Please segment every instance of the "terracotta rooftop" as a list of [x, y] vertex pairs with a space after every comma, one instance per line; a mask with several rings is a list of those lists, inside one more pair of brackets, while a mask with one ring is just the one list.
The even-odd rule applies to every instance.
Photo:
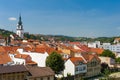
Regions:
[[80, 62], [85, 63], [85, 62], [82, 57], [73, 57], [69, 59], [73, 62], [74, 65], [78, 65], [79, 63]]
[[33, 65], [37, 65], [37, 63], [31, 60], [32, 61], [27, 61], [26, 64], [27, 64], [30, 65], [28, 64]]
[[105, 49], [97, 48], [90, 48], [90, 51], [98, 54], [98, 55], [102, 54], [102, 53], [104, 50]]
[[11, 51], [15, 51], [20, 47], [16, 46], [2, 46], [3, 49], [7, 52]]
[[82, 43], [78, 42], [69, 42], [69, 44], [76, 45], [80, 45]]
[[93, 54], [86, 53], [82, 53], [82, 55], [87, 62], [89, 62], [94, 58], [95, 58], [99, 61], [100, 61], [99, 57], [97, 55]]
[[70, 49], [71, 51], [75, 53], [79, 53], [83, 52], [83, 51], [76, 49]]
[[16, 53], [15, 58], [21, 58], [25, 59], [30, 55], [22, 54], [17, 54]]
[[7, 51], [1, 46], [0, 47], [0, 52], [2, 53]]
[[77, 47], [79, 47], [81, 51], [85, 52], [89, 52], [91, 50], [85, 45], [77, 45]]
[[7, 63], [12, 61], [8, 54], [6, 53], [0, 53], [0, 64], [7, 64]]

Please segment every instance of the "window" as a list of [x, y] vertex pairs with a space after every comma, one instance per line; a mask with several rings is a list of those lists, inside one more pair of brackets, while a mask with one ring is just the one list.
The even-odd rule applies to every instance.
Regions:
[[79, 67], [79, 71], [82, 71], [82, 67]]
[[76, 67], [75, 71], [78, 71], [78, 67]]
[[48, 77], [47, 80], [50, 80], [50, 77]]
[[83, 70], [86, 70], [86, 67], [84, 65]]
[[43, 78], [39, 79], [42, 80], [43, 80]]

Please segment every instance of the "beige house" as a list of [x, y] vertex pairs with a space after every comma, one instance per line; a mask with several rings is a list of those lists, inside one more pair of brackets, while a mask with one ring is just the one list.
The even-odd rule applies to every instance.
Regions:
[[67, 46], [63, 45], [60, 45], [56, 48], [61, 51], [62, 51], [62, 52], [67, 54], [70, 55], [71, 51], [70, 50]]
[[99, 60], [94, 57], [88, 61], [87, 64], [87, 72], [85, 76], [86, 77], [91, 77], [96, 76], [100, 74], [101, 70], [100, 60]]
[[113, 59], [109, 57], [105, 57], [101, 56], [102, 57], [98, 57], [101, 59], [101, 63], [105, 63], [108, 64], [109, 67], [112, 68], [115, 66], [115, 59]]
[[85, 62], [86, 62], [87, 66], [87, 72], [86, 72], [84, 77], [86, 78], [96, 76], [100, 74], [101, 70], [101, 62], [100, 64], [101, 61], [98, 56], [94, 54], [84, 53], [75, 53], [75, 57], [82, 57]]

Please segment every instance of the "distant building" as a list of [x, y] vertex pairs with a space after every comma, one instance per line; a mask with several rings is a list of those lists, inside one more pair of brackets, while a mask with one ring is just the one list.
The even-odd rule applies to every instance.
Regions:
[[113, 52], [120, 53], [120, 44], [113, 45], [109, 44], [103, 44], [102, 46], [101, 44], [101, 48], [106, 49], [107, 51], [107, 49]]
[[16, 33], [19, 37], [23, 39], [24, 37], [24, 31], [21, 19], [21, 14], [19, 17], [19, 21], [18, 21]]
[[94, 41], [96, 42], [92, 42], [88, 43], [88, 47], [97, 48], [101, 47], [100, 46], [100, 41]]
[[120, 38], [115, 38], [113, 43], [120, 43]]
[[6, 45], [6, 41], [4, 37], [1, 35], [0, 36], [0, 46], [5, 46]]

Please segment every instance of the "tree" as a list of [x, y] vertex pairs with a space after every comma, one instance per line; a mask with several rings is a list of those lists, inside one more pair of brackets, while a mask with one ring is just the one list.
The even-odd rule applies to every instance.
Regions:
[[120, 57], [119, 57], [115, 59], [116, 62], [120, 64]]
[[47, 57], [46, 62], [46, 66], [50, 67], [56, 74], [58, 74], [62, 71], [64, 70], [64, 60], [63, 60], [61, 55], [55, 52], [53, 52]]
[[104, 50], [100, 56], [110, 57], [114, 59], [115, 59], [115, 55], [112, 51], [108, 50]]
[[102, 63], [101, 66], [101, 73], [104, 73], [106, 69], [109, 69], [109, 67], [107, 63]]
[[110, 73], [109, 69], [105, 69], [104, 73], [104, 77], [108, 80], [109, 78], [109, 76], [111, 72]]

